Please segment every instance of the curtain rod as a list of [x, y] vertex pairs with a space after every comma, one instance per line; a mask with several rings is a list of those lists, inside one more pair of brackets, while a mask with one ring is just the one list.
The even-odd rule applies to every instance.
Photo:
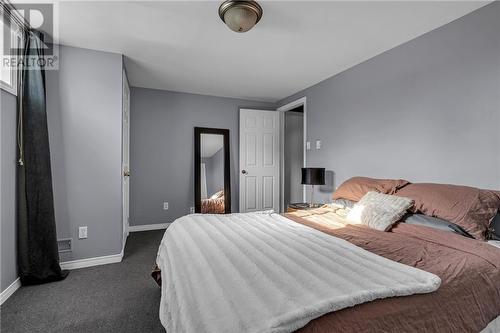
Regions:
[[20, 16], [15, 12], [16, 8], [7, 0], [1, 0], [0, 3], [2, 11], [4, 15], [8, 15], [19, 27], [21, 29], [27, 32], [31, 31], [31, 28], [29, 24], [24, 18]]

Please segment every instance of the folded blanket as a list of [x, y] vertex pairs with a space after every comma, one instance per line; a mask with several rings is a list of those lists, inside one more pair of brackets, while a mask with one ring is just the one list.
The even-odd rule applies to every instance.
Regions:
[[432, 292], [440, 286], [440, 279], [433, 274], [383, 258], [343, 240], [291, 221], [277, 214], [263, 214], [248, 213], [224, 215], [189, 215], [176, 220], [166, 231], [158, 252], [157, 263], [162, 272], [162, 292], [160, 308], [160, 320], [168, 332], [292, 332], [323, 314], [377, 299], [382, 298]]

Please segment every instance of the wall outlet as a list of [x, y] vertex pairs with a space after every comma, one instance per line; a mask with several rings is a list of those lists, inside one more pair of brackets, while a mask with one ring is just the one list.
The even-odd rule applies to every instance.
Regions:
[[194, 214], [195, 212], [195, 207], [190, 207], [189, 212], [190, 214]]
[[311, 148], [311, 144], [308, 140], [306, 143], [306, 150], [310, 150]]
[[87, 237], [87, 226], [82, 226], [84, 227], [79, 227], [79, 239], [86, 239]]
[[163, 205], [163, 210], [168, 210], [169, 208], [169, 203], [168, 202], [164, 202]]
[[320, 141], [322, 140], [316, 140], [316, 149], [319, 150], [321, 149], [322, 142]]

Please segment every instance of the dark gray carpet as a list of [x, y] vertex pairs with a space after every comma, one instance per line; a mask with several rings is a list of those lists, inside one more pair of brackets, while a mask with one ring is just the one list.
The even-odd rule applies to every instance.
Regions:
[[156, 257], [156, 253], [164, 231], [164, 230], [131, 233], [127, 241], [124, 258], [121, 263], [100, 266], [75, 270], [71, 271], [68, 277], [63, 281], [36, 286], [22, 287], [1, 306], [1, 333], [35, 332], [165, 332], [159, 320], [160, 289], [150, 276], [151, 269]]

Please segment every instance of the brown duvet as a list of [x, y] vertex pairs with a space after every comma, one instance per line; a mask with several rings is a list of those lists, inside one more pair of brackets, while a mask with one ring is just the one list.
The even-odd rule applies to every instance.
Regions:
[[219, 198], [207, 199], [202, 199], [201, 202], [201, 213], [204, 214], [224, 214], [225, 210], [225, 200], [224, 196], [223, 196]]
[[[500, 249], [486, 243], [451, 233], [420, 226], [401, 223], [394, 227], [391, 232], [383, 232], [356, 225], [338, 225], [322, 222], [318, 215], [324, 214], [323, 222], [329, 220], [322, 210], [316, 210], [299, 217], [300, 214], [285, 214], [288, 218], [350, 242], [369, 251], [398, 262], [412, 266], [438, 275], [443, 281], [437, 292], [378, 300], [324, 315], [312, 321], [297, 332], [304, 333], [349, 332], [473, 332], [478, 333], [500, 314]], [[317, 217], [317, 221], [312, 223], [309, 219]]]

